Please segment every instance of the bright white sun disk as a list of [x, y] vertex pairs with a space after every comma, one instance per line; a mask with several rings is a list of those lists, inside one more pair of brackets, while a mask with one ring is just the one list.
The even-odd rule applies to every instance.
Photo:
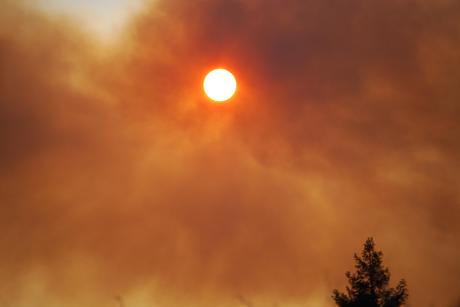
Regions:
[[206, 94], [209, 98], [217, 102], [223, 102], [229, 99], [235, 94], [237, 86], [236, 80], [232, 73], [224, 69], [221, 68], [210, 71], [206, 76], [203, 83], [203, 87]]

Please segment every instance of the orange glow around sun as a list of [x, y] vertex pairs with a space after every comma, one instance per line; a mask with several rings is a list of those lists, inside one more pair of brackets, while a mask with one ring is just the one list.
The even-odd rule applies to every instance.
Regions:
[[230, 99], [234, 95], [236, 91], [237, 85], [236, 79], [232, 73], [225, 69], [219, 68], [211, 71], [207, 74], [203, 82], [203, 87], [206, 94], [210, 99], [216, 102], [224, 102]]

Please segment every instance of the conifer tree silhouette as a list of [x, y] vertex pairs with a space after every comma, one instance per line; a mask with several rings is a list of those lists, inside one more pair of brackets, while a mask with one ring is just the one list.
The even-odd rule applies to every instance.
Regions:
[[375, 245], [372, 238], [368, 238], [365, 243], [360, 257], [356, 253], [354, 256], [356, 273], [347, 272], [345, 274], [348, 279], [349, 284], [346, 288], [346, 293], [342, 293], [334, 289], [332, 297], [339, 307], [398, 307], [404, 305], [408, 297], [408, 292], [405, 280], [403, 278], [395, 288], [389, 288], [390, 274], [388, 268], [383, 267], [382, 262], [383, 253], [374, 249]]

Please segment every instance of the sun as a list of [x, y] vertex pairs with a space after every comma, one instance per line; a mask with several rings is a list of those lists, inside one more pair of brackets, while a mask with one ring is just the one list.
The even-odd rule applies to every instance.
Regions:
[[204, 79], [203, 84], [204, 91], [208, 97], [212, 100], [216, 102], [224, 102], [228, 100], [235, 94], [237, 86], [236, 80], [234, 76], [231, 72], [227, 70], [222, 68], [218, 68], [213, 70], [208, 73]]

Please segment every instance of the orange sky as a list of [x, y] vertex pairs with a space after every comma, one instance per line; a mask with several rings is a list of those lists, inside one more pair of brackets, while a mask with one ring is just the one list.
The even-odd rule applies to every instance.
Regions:
[[[370, 1], [302, 0], [273, 1], [251, 0], [156, 0], [141, 7], [115, 33], [111, 45], [101, 44], [100, 32], [78, 19], [78, 9], [68, 8], [64, 15], [21, 1], [5, 0], [0, 13], [0, 141], [0, 306], [117, 306], [116, 296], [121, 296], [127, 307], [162, 306], [334, 306], [330, 296], [333, 288], [344, 289], [344, 272], [353, 268], [352, 256], [368, 236], [373, 236], [392, 274], [392, 284], [404, 276], [408, 283], [411, 306], [453, 307], [459, 301], [460, 177], [460, 88], [460, 4], [453, 0]], [[228, 104], [212, 105], [202, 92], [201, 83], [206, 71], [219, 65], [231, 69], [239, 81], [238, 94]]]

